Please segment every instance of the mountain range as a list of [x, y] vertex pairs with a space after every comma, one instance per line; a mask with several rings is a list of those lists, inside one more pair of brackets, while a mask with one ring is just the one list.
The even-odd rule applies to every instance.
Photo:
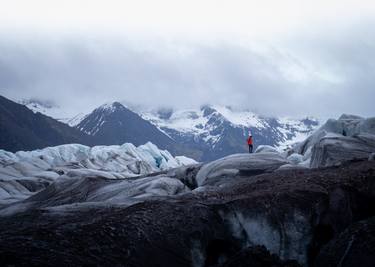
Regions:
[[[130, 107], [120, 102], [115, 102], [102, 105], [88, 114], [79, 114], [71, 118], [61, 115], [61, 108], [42, 101], [34, 100], [23, 101], [18, 104], [2, 97], [0, 103], [2, 107], [6, 101], [8, 113], [13, 111], [13, 116], [6, 116], [7, 113], [1, 113], [1, 128], [20, 133], [20, 129], [9, 129], [8, 124], [17, 124], [24, 121], [24, 113], [38, 121], [50, 122], [47, 130], [51, 128], [60, 133], [60, 138], [40, 138], [31, 138], [29, 144], [25, 144], [24, 138], [17, 138], [11, 142], [7, 139], [1, 140], [1, 148], [12, 151], [27, 150], [66, 143], [79, 143], [89, 145], [120, 145], [126, 142], [141, 145], [150, 141], [162, 149], [166, 149], [175, 155], [183, 155], [191, 157], [199, 161], [208, 161], [228, 155], [247, 151], [246, 138], [249, 132], [252, 133], [256, 146], [261, 144], [274, 146], [282, 149], [297, 141], [304, 140], [320, 124], [317, 119], [307, 117], [302, 119], [280, 118], [261, 116], [253, 112], [244, 110], [236, 110], [230, 107], [205, 105], [197, 109], [182, 109], [178, 110], [166, 108], [152, 110], [141, 108]], [[29, 124], [22, 132], [26, 134], [28, 131], [32, 133], [39, 132]], [[16, 112], [21, 108], [23, 113]], [[43, 127], [38, 126], [41, 133]]]

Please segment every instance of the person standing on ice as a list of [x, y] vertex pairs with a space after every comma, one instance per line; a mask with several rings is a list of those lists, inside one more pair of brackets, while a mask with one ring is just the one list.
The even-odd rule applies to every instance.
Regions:
[[249, 147], [249, 153], [253, 153], [253, 140], [251, 132], [249, 132], [249, 135], [247, 139], [247, 143]]

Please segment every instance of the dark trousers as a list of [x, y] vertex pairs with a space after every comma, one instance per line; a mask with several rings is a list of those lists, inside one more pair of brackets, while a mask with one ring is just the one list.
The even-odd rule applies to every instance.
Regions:
[[249, 153], [253, 153], [253, 145], [251, 144], [249, 144]]

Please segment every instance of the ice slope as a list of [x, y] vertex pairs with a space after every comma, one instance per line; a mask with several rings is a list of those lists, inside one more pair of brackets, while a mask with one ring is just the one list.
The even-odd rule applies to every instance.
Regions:
[[195, 161], [184, 156], [174, 157], [166, 150], [159, 150], [154, 144], [150, 143], [136, 147], [128, 142], [120, 146], [96, 146], [91, 148], [87, 146], [76, 144], [71, 144], [52, 147], [48, 147], [44, 149], [31, 151], [21, 151], [14, 153], [2, 150], [0, 150], [0, 204], [7, 203], [23, 199], [33, 194], [53, 182], [62, 175], [66, 175], [69, 177], [84, 177], [97, 176], [112, 179], [138, 176], [196, 163]]

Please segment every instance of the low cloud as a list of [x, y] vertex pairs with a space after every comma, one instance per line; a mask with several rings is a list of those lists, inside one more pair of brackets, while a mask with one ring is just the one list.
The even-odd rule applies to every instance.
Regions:
[[196, 107], [205, 104], [218, 104], [250, 109], [268, 115], [288, 115], [295, 116], [312, 115], [324, 117], [336, 116], [345, 112], [367, 116], [374, 115], [375, 84], [374, 41], [373, 35], [359, 36], [354, 31], [347, 35], [328, 39], [324, 38], [311, 40], [306, 36], [274, 45], [269, 43], [260, 49], [256, 49], [250, 45], [239, 45], [231, 41], [209, 44], [202, 42], [163, 41], [133, 42], [122, 39], [94, 39], [76, 38], [57, 40], [47, 38], [34, 40], [22, 38], [10, 39], [4, 36], [0, 39], [0, 93], [14, 99], [37, 98], [50, 100], [74, 112], [87, 112], [104, 102], [115, 101], [123, 101], [150, 107], [167, 106], [177, 108]]

